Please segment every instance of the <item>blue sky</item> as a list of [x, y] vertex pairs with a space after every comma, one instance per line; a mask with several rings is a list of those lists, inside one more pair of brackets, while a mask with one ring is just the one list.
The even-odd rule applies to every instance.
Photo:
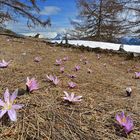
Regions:
[[43, 19], [50, 17], [51, 19], [52, 26], [50, 27], [45, 28], [37, 27], [34, 29], [28, 29], [26, 25], [26, 20], [22, 18], [21, 18], [19, 23], [9, 23], [7, 26], [8, 28], [13, 30], [14, 31], [18, 33], [20, 33], [28, 35], [32, 35], [38, 33], [38, 32], [42, 34], [43, 36], [48, 37], [52, 37], [56, 35], [57, 33], [61, 33], [68, 29], [71, 29], [72, 27], [70, 23], [70, 19], [75, 19], [76, 15], [77, 15], [76, 4], [76, 0], [45, 0], [47, 1], [43, 3], [41, 2], [38, 3], [40, 8], [41, 9], [40, 14]]

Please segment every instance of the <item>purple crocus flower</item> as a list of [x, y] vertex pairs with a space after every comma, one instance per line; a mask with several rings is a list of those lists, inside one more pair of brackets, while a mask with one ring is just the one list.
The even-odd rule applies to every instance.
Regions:
[[80, 70], [80, 66], [79, 65], [75, 65], [74, 69], [77, 71]]
[[14, 104], [14, 100], [16, 99], [18, 93], [18, 89], [13, 92], [11, 96], [10, 95], [9, 91], [7, 88], [4, 94], [4, 101], [6, 102], [3, 102], [0, 98], [0, 106], [2, 106], [2, 110], [0, 110], [0, 118], [2, 118], [5, 113], [7, 113], [11, 121], [16, 121], [17, 119], [16, 110], [18, 109], [20, 109], [24, 106], [21, 104]]
[[3, 59], [0, 63], [0, 68], [7, 68], [10, 62], [11, 61], [7, 62]]
[[140, 78], [140, 72], [135, 72], [135, 78], [138, 79]]
[[117, 113], [116, 118], [116, 120], [119, 122], [120, 126], [124, 127], [124, 129], [127, 135], [129, 133], [133, 130], [133, 123], [132, 119], [128, 116], [125, 116], [124, 112], [120, 112], [122, 113], [119, 115]]
[[56, 76], [50, 75], [46, 75], [49, 81], [53, 83], [54, 85], [58, 85], [59, 81], [60, 81]]
[[63, 58], [63, 61], [67, 61], [69, 59], [67, 55], [66, 57]]
[[35, 57], [34, 60], [35, 62], [39, 62], [43, 59], [40, 57]]
[[71, 88], [75, 88], [76, 86], [77, 85], [73, 82], [68, 82], [69, 87]]
[[63, 99], [71, 103], [76, 102], [78, 102], [82, 100], [82, 98], [81, 100], [82, 96], [75, 96], [74, 93], [69, 93], [65, 91], [64, 90], [65, 96], [64, 95]]
[[26, 89], [28, 92], [32, 92], [33, 90], [37, 90], [38, 88], [38, 84], [36, 80], [34, 79], [36, 78], [31, 78], [30, 80], [28, 76], [26, 82]]
[[119, 123], [121, 126], [125, 126], [126, 124], [126, 117], [124, 113], [125, 112], [121, 112], [121, 114], [119, 116], [117, 113], [116, 118], [116, 119]]
[[99, 54], [97, 54], [97, 59], [100, 59], [101, 57], [101, 55]]
[[62, 59], [56, 59], [56, 61], [55, 65], [59, 66], [60, 65], [62, 64]]
[[63, 73], [64, 73], [64, 69], [66, 69], [64, 67], [60, 67], [60, 72]]

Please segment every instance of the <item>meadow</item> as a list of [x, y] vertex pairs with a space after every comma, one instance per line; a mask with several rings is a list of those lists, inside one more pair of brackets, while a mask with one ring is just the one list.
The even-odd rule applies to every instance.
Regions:
[[[7, 68], [0, 68], [0, 99], [3, 99], [3, 94], [8, 87], [10, 93], [14, 92], [18, 87], [18, 96], [15, 102], [24, 105], [21, 109], [17, 110], [17, 122], [10, 121], [7, 116], [3, 116], [0, 120], [0, 140], [128, 140], [139, 140], [140, 138], [140, 79], [135, 79], [135, 72], [140, 72], [140, 64], [139, 60], [128, 59], [124, 56], [120, 56], [116, 54], [108, 53], [102, 53], [98, 54], [94, 52], [82, 51], [80, 49], [72, 48], [67, 48], [44, 42], [41, 39], [29, 38], [24, 39], [20, 38], [14, 38], [6, 36], [0, 36], [0, 60], [11, 61]], [[133, 119], [134, 126], [132, 132], [128, 134], [125, 133], [122, 127], [120, 127], [115, 117], [117, 113], [121, 113], [122, 111]], [[26, 77], [30, 78], [34, 77], [38, 83], [39, 89], [29, 93], [26, 89]], [[82, 96], [82, 101], [72, 103], [70, 102], [64, 101], [64, 92], [73, 93], [78, 96]], [[47, 79], [46, 75], [55, 75], [59, 79], [59, 83], [55, 85]], [[130, 97], [127, 97], [126, 90], [127, 86], [132, 88], [132, 93]], [[72, 88], [69, 86], [68, 82], [72, 82], [77, 85]], [[56, 66], [56, 59], [61, 60], [61, 64]], [[80, 69], [76, 71], [74, 67], [78, 65]], [[42, 58], [37, 62], [34, 59], [38, 57]], [[64, 67], [63, 72], [61, 71], [60, 67]], [[70, 75], [75, 75], [75, 78], [70, 77]], [[67, 60], [63, 59], [67, 56]]]

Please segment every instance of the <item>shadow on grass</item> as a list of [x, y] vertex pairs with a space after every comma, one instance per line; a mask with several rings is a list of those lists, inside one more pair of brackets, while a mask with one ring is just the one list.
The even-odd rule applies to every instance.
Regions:
[[61, 105], [67, 106], [76, 105], [72, 102], [67, 101], [63, 100], [65, 101], [61, 101], [60, 104]]
[[1, 125], [3, 125], [9, 127], [10, 125], [10, 120], [8, 114], [7, 113], [5, 114], [4, 115], [0, 120]]
[[127, 135], [124, 131], [124, 130], [119, 124], [115, 123], [114, 126], [116, 135], [120, 137], [124, 137], [127, 138]]
[[23, 89], [19, 89], [18, 92], [18, 96], [22, 96], [23, 95], [28, 94], [27, 90]]

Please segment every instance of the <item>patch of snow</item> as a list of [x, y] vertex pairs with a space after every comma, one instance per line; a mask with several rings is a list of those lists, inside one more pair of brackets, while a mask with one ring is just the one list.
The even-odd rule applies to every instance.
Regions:
[[[68, 43], [74, 45], [84, 45], [86, 47], [88, 46], [92, 48], [95, 48], [100, 47], [98, 48], [106, 49], [119, 50], [121, 44], [110, 43], [104, 42], [91, 41], [77, 40], [68, 40]], [[124, 46], [124, 50], [129, 52], [133, 52], [140, 53], [140, 46], [138, 45], [122, 45]], [[55, 42], [59, 43], [62, 41], [60, 40], [52, 40], [51, 42], [55, 43]]]

